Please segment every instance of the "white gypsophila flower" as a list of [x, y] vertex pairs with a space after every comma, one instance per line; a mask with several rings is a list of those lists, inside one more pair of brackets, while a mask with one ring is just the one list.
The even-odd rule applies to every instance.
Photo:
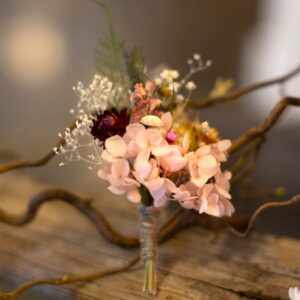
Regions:
[[95, 75], [90, 85], [86, 88], [80, 81], [73, 89], [79, 96], [79, 101], [76, 109], [71, 109], [70, 113], [74, 115], [77, 119], [75, 128], [71, 131], [68, 127], [63, 133], [59, 133], [59, 136], [65, 140], [65, 144], [53, 149], [56, 154], [62, 156], [64, 161], [58, 165], [62, 166], [72, 161], [77, 161], [81, 160], [90, 163], [89, 169], [101, 164], [101, 156], [99, 144], [100, 142], [91, 135], [91, 128], [95, 117], [103, 113], [106, 109], [120, 105], [125, 105], [122, 102], [122, 97], [124, 93], [121, 88], [115, 88], [112, 82], [105, 77], [99, 75]]
[[206, 69], [211, 66], [211, 61], [208, 61], [210, 60], [204, 62], [202, 59], [201, 55], [197, 53], [196, 52], [193, 56], [193, 58], [187, 60], [190, 70], [189, 71], [181, 81], [181, 83], [182, 85], [186, 83], [188, 79], [196, 73], [200, 72]]
[[205, 135], [208, 135], [210, 130], [210, 127], [208, 122], [206, 121], [205, 121], [201, 123], [201, 127], [202, 131]]
[[292, 300], [300, 300], [300, 289], [297, 287], [290, 287], [288, 291], [289, 298]]
[[173, 83], [174, 79], [177, 79], [179, 76], [179, 72], [176, 70], [170, 70], [166, 69], [164, 70], [160, 73], [160, 77], [168, 83]]
[[180, 104], [184, 102], [185, 99], [183, 95], [179, 94], [177, 95], [176, 96], [176, 104]]
[[[100, 165], [101, 162], [100, 157], [100, 149], [98, 141], [94, 139], [90, 133], [91, 127], [93, 123], [92, 119], [88, 115], [84, 114], [76, 121], [76, 125], [74, 129], [67, 128], [63, 134], [59, 132], [59, 136], [65, 140], [65, 144], [53, 149], [56, 154], [63, 157], [63, 161], [58, 166], [62, 166], [70, 162], [75, 161], [85, 161], [94, 166]], [[91, 166], [88, 168], [92, 168]]]
[[177, 93], [180, 87], [180, 86], [179, 82], [174, 82], [168, 85], [170, 86], [168, 87], [171, 92]]
[[196, 89], [196, 84], [192, 81], [190, 81], [185, 84], [185, 88], [189, 91], [192, 91]]
[[154, 81], [157, 86], [158, 84], [158, 86], [162, 84], [162, 79], [160, 78], [156, 78]]
[[193, 56], [194, 60], [199, 61], [201, 59], [201, 55], [197, 53], [194, 53]]
[[86, 87], [80, 82], [72, 89], [79, 95], [80, 99], [77, 105], [77, 109], [83, 109], [85, 113], [92, 115], [93, 114], [98, 114], [107, 109], [108, 107], [113, 106], [115, 107], [119, 105], [122, 100], [122, 96], [125, 92], [120, 87], [118, 88], [114, 87], [112, 82], [107, 78], [99, 75], [95, 75], [90, 85]]

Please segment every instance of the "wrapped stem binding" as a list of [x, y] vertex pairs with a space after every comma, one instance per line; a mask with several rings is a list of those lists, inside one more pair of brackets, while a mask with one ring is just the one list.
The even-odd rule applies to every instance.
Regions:
[[157, 262], [157, 245], [158, 227], [159, 209], [153, 206], [142, 206], [139, 211], [140, 223], [139, 230], [141, 250], [141, 260], [144, 265], [144, 276], [143, 291], [149, 295], [156, 295], [157, 291], [157, 272], [156, 268]]

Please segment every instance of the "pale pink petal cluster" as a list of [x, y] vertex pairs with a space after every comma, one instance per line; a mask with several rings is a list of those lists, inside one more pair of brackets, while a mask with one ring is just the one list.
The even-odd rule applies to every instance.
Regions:
[[[153, 205], [157, 207], [166, 205], [170, 199], [177, 201], [184, 207], [188, 209], [196, 209], [201, 213], [205, 213], [215, 216], [229, 216], [235, 211], [230, 201], [231, 197], [229, 193], [231, 172], [221, 172], [221, 163], [226, 161], [226, 153], [231, 144], [230, 140], [224, 140], [208, 145], [202, 145], [195, 151], [188, 151], [189, 145], [188, 135], [184, 136], [182, 144], [175, 144], [168, 142], [167, 137], [172, 129], [172, 117], [170, 113], [164, 113], [161, 118], [160, 126], [145, 126], [140, 123], [133, 123], [128, 125], [124, 136], [112, 136], [105, 141], [105, 148], [102, 153], [102, 158], [106, 163], [99, 172], [99, 176], [110, 183], [109, 190], [115, 194], [127, 194], [127, 198], [133, 202], [141, 202], [141, 197], [138, 189], [142, 186], [147, 188], [154, 201]], [[136, 93], [144, 95], [145, 91], [143, 86], [136, 86]]]
[[131, 115], [131, 119], [132, 123], [135, 123], [140, 121], [142, 117], [143, 117], [150, 114], [159, 106], [161, 102], [158, 98], [154, 96], [154, 92], [156, 87], [154, 82], [150, 81], [147, 81], [144, 85], [140, 83], [135, 84], [134, 88], [134, 92], [131, 95], [130, 100], [132, 104]]

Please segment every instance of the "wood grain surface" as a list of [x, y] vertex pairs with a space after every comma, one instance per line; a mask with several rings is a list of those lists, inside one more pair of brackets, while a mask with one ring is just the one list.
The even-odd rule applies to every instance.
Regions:
[[[225, 233], [215, 235], [197, 226], [183, 231], [159, 247], [159, 292], [156, 299], [175, 300], [199, 300], [214, 299], [218, 300], [237, 299], [288, 299], [287, 291], [290, 286], [300, 286], [300, 241], [288, 238], [256, 233], [247, 239], [240, 239]], [[125, 250], [109, 244], [87, 220], [71, 207], [61, 202], [45, 204], [33, 222], [23, 227], [14, 227], [0, 223], [0, 288], [5, 291], [27, 280], [42, 277], [61, 276], [67, 274], [86, 273], [120, 265], [133, 256], [138, 250]], [[93, 282], [55, 287], [46, 285], [34, 288], [34, 293], [26, 292], [22, 299], [105, 299], [109, 300], [130, 299], [152, 299], [141, 292], [143, 270], [141, 265], [137, 265], [128, 271], [97, 280]], [[7, 174], [0, 177], [0, 207], [11, 212], [21, 213], [25, 209], [30, 197], [46, 187], [23, 175]], [[137, 215], [135, 209], [122, 204], [125, 200], [119, 198], [119, 202], [99, 198], [97, 205], [120, 231], [133, 235], [137, 235]]]

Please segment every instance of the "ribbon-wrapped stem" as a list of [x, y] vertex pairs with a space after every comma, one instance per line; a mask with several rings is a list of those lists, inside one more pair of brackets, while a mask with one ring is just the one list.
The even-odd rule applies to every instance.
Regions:
[[159, 209], [155, 207], [151, 206], [143, 206], [140, 210], [140, 228], [139, 232], [140, 234], [141, 256], [142, 261], [144, 265], [144, 278], [143, 291], [150, 295], [155, 295], [157, 292], [157, 278], [156, 271], [157, 251], [158, 225]]

